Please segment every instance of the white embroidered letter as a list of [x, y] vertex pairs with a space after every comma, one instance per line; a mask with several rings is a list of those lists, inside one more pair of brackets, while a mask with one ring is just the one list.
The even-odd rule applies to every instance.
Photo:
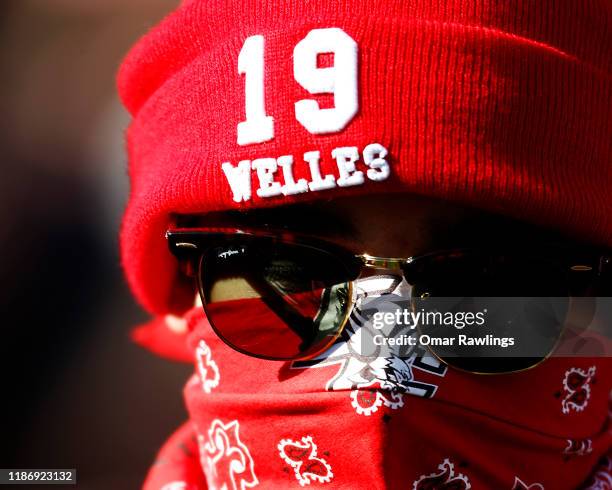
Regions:
[[222, 169], [233, 192], [233, 201], [238, 202], [247, 201], [251, 199], [251, 164], [250, 160], [244, 160], [239, 162], [238, 166], [234, 167], [228, 162], [222, 163]]
[[390, 174], [390, 168], [388, 163], [385, 159], [388, 154], [387, 148], [377, 143], [373, 143], [366, 146], [363, 151], [363, 155], [364, 163], [370, 168], [366, 174], [369, 179], [373, 181], [382, 181], [388, 178]]
[[277, 158], [277, 164], [282, 168], [285, 185], [282, 188], [283, 195], [293, 195], [303, 193], [308, 191], [308, 182], [303, 178], [295, 182], [293, 174], [293, 162], [294, 164], [293, 156], [289, 155], [285, 155]]
[[276, 159], [272, 158], [260, 158], [262, 159], [257, 159], [252, 162], [252, 168], [256, 170], [260, 185], [256, 192], [259, 197], [269, 197], [281, 195], [282, 191], [281, 186], [279, 182], [274, 181], [274, 174], [277, 170], [277, 166]]
[[332, 157], [336, 159], [337, 166], [339, 171], [339, 177], [336, 184], [340, 187], [345, 187], [363, 184], [364, 180], [363, 172], [356, 170], [355, 162], [359, 160], [359, 155], [357, 147], [342, 147], [336, 148], [332, 151]]
[[304, 153], [304, 160], [309, 164], [311, 176], [311, 181], [308, 185], [311, 191], [318, 191], [330, 189], [336, 187], [336, 183], [333, 175], [326, 175], [325, 178], [322, 178], [319, 165], [320, 157], [320, 151], [311, 151]]

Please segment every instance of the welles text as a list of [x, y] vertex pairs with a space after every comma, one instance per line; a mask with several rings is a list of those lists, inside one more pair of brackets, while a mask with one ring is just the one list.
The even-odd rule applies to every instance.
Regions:
[[[260, 158], [252, 160], [242, 160], [235, 166], [229, 162], [222, 163], [222, 168], [233, 194], [233, 200], [237, 202], [250, 201], [252, 196], [252, 182], [251, 173], [255, 174], [259, 185], [255, 192], [258, 197], [265, 198], [283, 195], [285, 196], [318, 191], [340, 187], [362, 185], [366, 179], [373, 181], [384, 181], [390, 176], [390, 166], [386, 159], [388, 152], [385, 147], [377, 143], [373, 143], [366, 146], [360, 155], [358, 147], [339, 147], [332, 150], [331, 157], [335, 162], [338, 171], [337, 176], [331, 174], [321, 175], [321, 155], [319, 151], [309, 151], [303, 154], [301, 164], [308, 165], [310, 178], [295, 180], [293, 171], [295, 162], [293, 155], [284, 155], [277, 158]], [[358, 169], [357, 164], [361, 161], [365, 166], [364, 171]], [[282, 173], [282, 183], [279, 177], [278, 173]]]

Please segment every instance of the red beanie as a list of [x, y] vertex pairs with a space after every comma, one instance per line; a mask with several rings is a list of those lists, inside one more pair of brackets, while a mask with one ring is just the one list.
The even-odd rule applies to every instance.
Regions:
[[184, 306], [171, 294], [176, 283], [176, 266], [163, 237], [173, 214], [272, 206], [336, 196], [399, 191], [439, 197], [569, 231], [586, 240], [612, 245], [612, 3], [606, 0], [580, 2], [464, 0], [384, 1], [334, 0], [190, 0], [138, 42], [119, 71], [120, 95], [134, 118], [128, 133], [129, 169], [132, 188], [121, 232], [121, 251], [128, 280], [140, 302], [151, 312], [164, 313]]

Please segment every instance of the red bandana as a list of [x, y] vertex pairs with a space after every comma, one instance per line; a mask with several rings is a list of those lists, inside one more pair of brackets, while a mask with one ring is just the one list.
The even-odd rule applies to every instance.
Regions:
[[189, 330], [188, 350], [158, 337], [144, 338], [145, 333], [166, 328], [164, 318], [138, 333], [139, 341], [174, 358], [191, 357], [195, 362], [195, 372], [183, 390], [191, 418], [166, 442], [147, 478], [144, 490], [239, 489], [297, 489], [305, 486], [352, 489], [539, 489], [612, 489], [612, 474], [607, 456], [612, 445], [608, 419], [608, 398], [612, 383], [610, 358], [553, 358], [528, 371], [509, 375], [483, 376], [452, 370], [424, 351], [406, 359], [359, 356], [351, 346], [356, 327], [352, 323], [334, 346], [314, 360], [286, 363], [261, 360], [240, 354], [223, 343], [213, 332], [200, 307], [195, 307], [183, 317]]

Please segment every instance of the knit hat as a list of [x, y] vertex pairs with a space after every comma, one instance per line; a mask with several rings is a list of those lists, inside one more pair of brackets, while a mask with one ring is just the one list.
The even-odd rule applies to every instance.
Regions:
[[167, 250], [164, 234], [175, 214], [275, 206], [343, 195], [406, 192], [442, 198], [570, 232], [583, 239], [612, 246], [612, 3], [602, 0], [584, 2], [461, 0], [436, 1], [372, 0], [190, 0], [183, 4], [132, 48], [119, 73], [119, 93], [134, 119], [128, 131], [129, 172], [132, 188], [121, 232], [122, 261], [130, 284], [138, 300], [151, 312], [164, 313], [187, 307], [183, 297], [176, 293], [177, 263]]

